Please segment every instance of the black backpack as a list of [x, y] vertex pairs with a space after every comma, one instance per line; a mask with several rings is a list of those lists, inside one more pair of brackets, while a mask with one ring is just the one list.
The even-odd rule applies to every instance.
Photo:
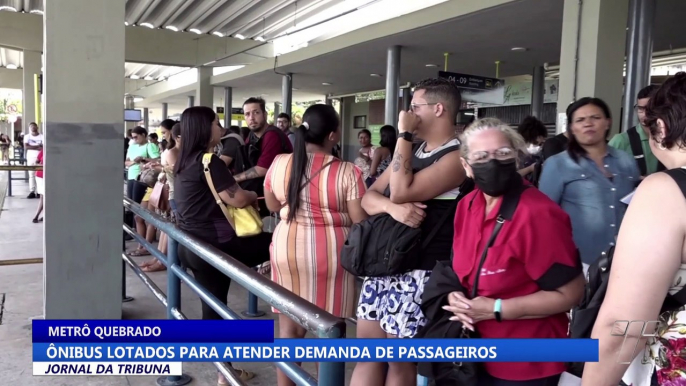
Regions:
[[395, 220], [388, 214], [384, 213], [375, 215], [353, 226], [341, 251], [341, 266], [355, 276], [368, 277], [374, 277], [401, 274], [417, 268], [423, 252], [447, 221], [454, 216], [457, 204], [461, 198], [473, 190], [475, 182], [468, 178], [461, 186], [459, 195], [431, 229], [428, 235], [422, 240], [422, 228], [412, 228]]
[[[572, 310], [570, 324], [570, 338], [591, 338], [591, 333], [607, 290], [615, 247], [613, 246], [607, 251], [602, 253], [598, 260], [591, 265], [588, 270], [587, 282], [581, 303]], [[676, 309], [686, 304], [686, 287], [673, 295], [668, 294], [663, 303], [660, 313]], [[665, 172], [675, 180], [686, 198], [686, 169], [672, 169]], [[568, 372], [579, 377], [583, 374], [584, 362], [568, 363]]]

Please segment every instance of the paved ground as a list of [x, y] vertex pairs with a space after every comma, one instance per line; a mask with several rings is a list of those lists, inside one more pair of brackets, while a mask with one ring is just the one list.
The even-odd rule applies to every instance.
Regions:
[[[132, 386], [155, 385], [156, 377], [32, 377], [31, 354], [31, 319], [42, 315], [43, 278], [42, 264], [1, 265], [3, 260], [43, 257], [43, 225], [31, 223], [38, 200], [27, 200], [28, 184], [22, 181], [13, 181], [13, 197], [4, 197], [7, 173], [2, 171], [0, 178], [0, 254], [0, 385], [19, 386], [49, 385], [54, 386], [78, 386], [85, 385], [100, 386], [111, 385]], [[136, 300], [122, 305], [124, 319], [162, 319], [166, 317], [164, 309], [137, 277], [129, 270], [127, 276], [127, 292]], [[216, 372], [212, 364], [198, 363], [186, 363], [183, 370], [195, 380], [190, 384], [195, 386], [216, 385]], [[277, 384], [274, 365], [263, 363], [247, 363], [238, 365], [259, 374], [248, 385], [260, 386]], [[182, 310], [190, 319], [200, 319], [200, 301], [185, 285], [182, 289]], [[229, 307], [240, 312], [246, 309], [247, 292], [237, 284], [231, 287]], [[166, 272], [149, 274], [161, 289], [165, 290]], [[268, 306], [260, 300], [259, 309], [267, 312], [267, 317], [272, 317]], [[305, 368], [314, 373], [314, 365], [306, 363]], [[347, 336], [354, 336], [354, 328], [350, 327]], [[349, 379], [353, 367], [349, 364], [347, 371]], [[134, 248], [135, 244], [129, 242], [128, 249]], [[22, 175], [16, 172], [15, 177]], [[137, 258], [139, 262], [144, 258]]]

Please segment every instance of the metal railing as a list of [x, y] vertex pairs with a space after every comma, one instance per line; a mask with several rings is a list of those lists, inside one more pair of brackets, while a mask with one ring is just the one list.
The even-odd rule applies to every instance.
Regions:
[[[124, 198], [124, 207], [167, 235], [169, 240], [166, 256], [125, 223], [123, 229], [168, 268], [166, 296], [149, 278], [125, 252], [121, 255], [124, 261], [124, 270], [127, 264], [167, 309], [167, 318], [172, 319], [187, 319], [181, 312], [180, 297], [180, 287], [182, 281], [209, 306], [225, 319], [241, 319], [240, 315], [225, 305], [223, 301], [212, 295], [181, 267], [178, 255], [178, 244], [182, 245], [253, 294], [262, 299], [306, 329], [321, 338], [344, 338], [346, 333], [346, 324], [344, 319], [336, 317], [282, 287], [218, 249], [189, 234], [182, 231], [161, 217], [147, 210], [128, 198]], [[325, 362], [319, 364], [317, 380], [301, 367], [292, 362], [277, 362], [276, 364], [286, 375], [298, 385], [307, 386], [342, 386], [345, 382], [345, 362]], [[228, 365], [222, 363], [214, 364], [233, 386], [243, 386], [244, 384]], [[190, 377], [184, 375], [159, 378], [157, 383], [172, 386], [184, 385], [190, 382]], [[124, 271], [123, 282], [123, 298], [126, 299]]]

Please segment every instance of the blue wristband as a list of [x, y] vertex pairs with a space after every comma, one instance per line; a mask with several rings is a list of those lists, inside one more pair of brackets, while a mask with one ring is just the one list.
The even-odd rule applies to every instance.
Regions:
[[501, 310], [502, 305], [502, 301], [501, 299], [497, 299], [494, 304], [494, 312], [496, 321], [500, 322], [502, 321]]

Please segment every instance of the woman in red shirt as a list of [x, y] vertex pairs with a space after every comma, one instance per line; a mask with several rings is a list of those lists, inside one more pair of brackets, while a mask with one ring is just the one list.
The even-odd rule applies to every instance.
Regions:
[[[577, 250], [573, 241], [570, 219], [560, 207], [535, 188], [531, 187], [522, 191], [518, 204], [510, 221], [506, 221], [489, 249], [479, 276], [476, 297], [469, 299], [461, 292], [451, 292], [444, 310], [455, 313], [451, 320], [462, 322], [465, 328], [477, 331], [482, 338], [564, 338], [568, 336], [568, 319], [566, 313], [580, 301], [585, 283]], [[458, 203], [454, 224], [453, 268], [463, 287], [471, 291], [482, 254], [494, 229], [504, 194], [525, 184], [517, 172], [517, 154], [525, 152], [524, 140], [513, 129], [496, 119], [482, 119], [471, 125], [463, 134], [462, 147], [463, 164], [468, 175], [474, 179], [477, 188]], [[483, 363], [483, 372], [479, 377], [479, 384], [492, 386], [511, 385], [545, 386], [557, 385], [561, 373], [565, 371], [565, 363], [491, 363]]]

